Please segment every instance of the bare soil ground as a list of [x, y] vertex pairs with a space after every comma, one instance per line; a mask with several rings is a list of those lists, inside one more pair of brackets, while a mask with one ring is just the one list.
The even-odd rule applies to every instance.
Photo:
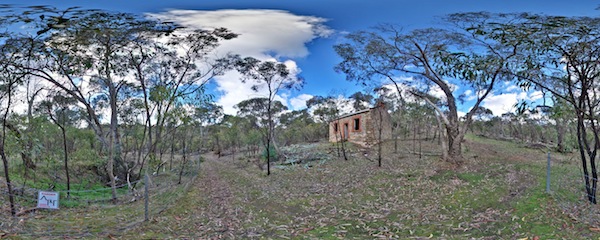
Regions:
[[[458, 167], [441, 162], [436, 155], [437, 144], [429, 142], [421, 142], [421, 155], [414, 154], [420, 149], [409, 141], [403, 142], [399, 153], [393, 153], [392, 144], [387, 145], [382, 167], [377, 167], [374, 151], [352, 147], [348, 162], [338, 158], [327, 143], [312, 151], [328, 151], [333, 155], [330, 160], [277, 168], [269, 176], [244, 159], [206, 155], [201, 172], [193, 190], [182, 200], [181, 204], [150, 224], [134, 230], [158, 237], [225, 239], [270, 238], [276, 239], [299, 238], [319, 239], [412, 238], [452, 238], [457, 239], [480, 238], [489, 239], [530, 237], [584, 239], [598, 236], [593, 226], [565, 215], [556, 200], [543, 192], [543, 170], [537, 169], [544, 166], [545, 152], [521, 148], [516, 144], [478, 139], [465, 142], [465, 163]], [[177, 226], [177, 230], [164, 232], [165, 226]], [[577, 199], [581, 205], [587, 205], [583, 199]]]
[[[392, 143], [386, 144], [382, 167], [377, 167], [376, 154], [370, 150], [351, 147], [348, 161], [338, 158], [332, 144], [326, 143], [314, 145], [312, 149], [302, 151], [320, 151], [330, 157], [311, 162], [275, 167], [269, 177], [244, 155], [219, 157], [211, 154], [204, 155], [199, 174], [186, 193], [159, 215], [153, 215], [149, 221], [116, 231], [105, 230], [83, 236], [124, 238], [231, 239], [426, 239], [584, 239], [599, 238], [597, 221], [587, 219], [577, 211], [592, 213], [598, 208], [585, 203], [578, 180], [563, 182], [571, 188], [557, 187], [555, 193], [546, 195], [545, 190], [545, 151], [523, 148], [517, 144], [474, 137], [464, 144], [465, 163], [458, 167], [439, 161], [436, 142], [422, 141], [420, 147], [411, 141], [403, 141], [395, 154]], [[577, 162], [569, 155], [555, 155], [557, 169], [566, 172], [577, 172]], [[72, 212], [73, 224], [84, 219], [85, 214]], [[91, 210], [86, 216], [100, 214], [98, 210]], [[35, 223], [35, 217], [23, 220]], [[8, 235], [17, 238], [21, 235]]]

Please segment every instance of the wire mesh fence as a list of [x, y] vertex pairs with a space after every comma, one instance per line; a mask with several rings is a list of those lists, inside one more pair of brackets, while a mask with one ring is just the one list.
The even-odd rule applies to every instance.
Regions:
[[88, 189], [80, 189], [68, 191], [54, 191], [60, 194], [59, 209], [37, 209], [38, 193], [47, 189], [37, 189], [14, 185], [15, 190], [13, 195], [18, 213], [16, 217], [11, 217], [8, 201], [9, 196], [6, 188], [2, 189], [3, 193], [1, 198], [2, 202], [0, 211], [0, 237], [15, 235], [21, 236], [38, 237], [58, 236], [65, 237], [88, 237], [121, 232], [132, 228], [176, 205], [178, 200], [187, 193], [198, 174], [202, 160], [200, 154], [191, 157], [187, 164], [168, 171], [147, 175], [139, 180], [117, 186], [117, 193], [116, 204], [113, 199], [111, 187]]

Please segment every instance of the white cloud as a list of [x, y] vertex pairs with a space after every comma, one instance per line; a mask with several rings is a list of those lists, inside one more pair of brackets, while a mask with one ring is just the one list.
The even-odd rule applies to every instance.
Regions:
[[239, 79], [241, 78], [241, 74], [234, 72], [229, 72], [224, 75], [215, 78], [217, 85], [217, 90], [223, 94], [217, 101], [217, 104], [223, 106], [224, 113], [231, 114], [235, 114], [236, 110], [232, 107], [236, 104], [244, 100], [252, 98], [263, 97], [267, 97], [251, 90], [252, 83], [242, 83]]
[[296, 57], [303, 57], [308, 55], [308, 50], [304, 44], [318, 37], [326, 37], [334, 32], [323, 25], [326, 19], [312, 16], [299, 16], [286, 11], [280, 10], [248, 9], [244, 10], [226, 9], [213, 11], [183, 10], [171, 10], [165, 13], [151, 14], [149, 15], [157, 18], [171, 20], [190, 28], [203, 28], [224, 27], [236, 33], [241, 35], [237, 38], [223, 43], [220, 49], [227, 50], [234, 50], [233, 52], [245, 55], [251, 55], [275, 53], [275, 56]]
[[[447, 99], [445, 94], [443, 90], [437, 85], [432, 85], [428, 93], [430, 95], [439, 99], [443, 102], [447, 102]], [[457, 85], [450, 83], [446, 82], [447, 83], [451, 91], [457, 91], [460, 87]]]
[[292, 108], [292, 110], [299, 110], [305, 108], [306, 108], [306, 101], [307, 101], [313, 97], [313, 95], [306, 94], [302, 94], [300, 95], [290, 99], [290, 104]]
[[482, 101], [482, 106], [492, 110], [493, 114], [497, 116], [510, 112], [514, 112], [515, 108], [514, 107], [519, 101], [523, 100], [530, 101], [534, 101], [542, 98], [542, 94], [540, 91], [536, 91], [530, 92], [521, 91], [519, 92], [507, 93], [496, 95], [492, 93]]
[[515, 85], [510, 85], [506, 88], [506, 92], [507, 91], [509, 92], [522, 90], [521, 88]]
[[349, 99], [342, 95], [338, 95], [338, 97], [334, 100], [337, 107], [340, 115], [343, 115], [351, 113], [355, 111], [353, 106], [351, 103], [351, 99]]
[[514, 106], [518, 101], [517, 97], [517, 93], [510, 93], [506, 94], [494, 95], [490, 95], [482, 101], [482, 106], [491, 110], [494, 115], [498, 116], [504, 113], [511, 112], [514, 110]]
[[467, 89], [463, 94], [466, 96], [472, 96], [473, 95], [473, 91], [469, 89]]
[[540, 91], [535, 91], [529, 94], [529, 100], [534, 101], [541, 99], [544, 97], [543, 93]]
[[[223, 109], [226, 114], [236, 114], [237, 110], [233, 106], [242, 101], [253, 98], [268, 98], [268, 93], [267, 86], [263, 83], [254, 82], [249, 80], [245, 82], [241, 81], [242, 76], [237, 72], [231, 71], [214, 79], [217, 84], [216, 90], [222, 94], [220, 98], [216, 101], [218, 105], [223, 106]], [[292, 81], [297, 81], [296, 76], [300, 71], [294, 62], [289, 60], [284, 62], [290, 71], [292, 77]], [[284, 105], [288, 105], [289, 92], [281, 91], [275, 97], [274, 99], [283, 103]], [[258, 85], [257, 91], [252, 90], [252, 86]]]
[[[286, 11], [254, 9], [240, 10], [226, 9], [213, 11], [181, 10], [172, 10], [161, 13], [148, 15], [161, 19], [173, 21], [189, 28], [205, 28], [224, 27], [240, 35], [234, 39], [222, 42], [216, 51], [216, 55], [223, 55], [227, 53], [239, 54], [244, 57], [249, 56], [262, 60], [274, 60], [285, 58], [305, 57], [310, 53], [305, 45], [317, 37], [327, 37], [334, 32], [325, 26], [326, 19], [312, 16], [304, 16], [296, 15]], [[233, 106], [241, 101], [255, 97], [263, 97], [267, 95], [264, 87], [255, 92], [250, 89], [253, 83], [241, 83], [239, 74], [231, 72], [216, 78], [217, 90], [223, 94], [216, 102], [224, 107], [225, 114], [235, 114]], [[288, 60], [284, 62], [291, 70], [292, 76], [296, 76], [300, 70], [294, 61]], [[280, 95], [278, 100], [288, 100]]]
[[464, 99], [467, 101], [471, 101], [476, 100], [478, 96], [472, 93], [474, 92], [470, 89], [468, 89], [463, 93], [466, 98]]

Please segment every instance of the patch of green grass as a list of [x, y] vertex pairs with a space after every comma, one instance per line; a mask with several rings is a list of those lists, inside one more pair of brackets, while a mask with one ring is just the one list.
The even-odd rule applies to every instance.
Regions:
[[513, 205], [515, 217], [517, 216], [516, 220], [520, 225], [521, 228], [531, 235], [546, 238], [554, 237], [562, 235], [559, 230], [561, 226], [557, 226], [561, 219], [551, 215], [560, 214], [554, 210], [555, 207], [548, 195], [540, 191], [533, 191], [520, 199]]
[[444, 183], [453, 178], [456, 176], [456, 173], [451, 171], [445, 170], [446, 171], [442, 171], [430, 177], [430, 180], [437, 182]]
[[498, 149], [507, 149], [514, 148], [518, 146], [518, 144], [513, 142], [501, 140], [497, 140], [492, 138], [488, 138], [480, 136], [473, 134], [467, 134], [464, 138], [468, 140], [484, 144], [491, 145], [495, 148]]
[[337, 228], [336, 230], [335, 226], [325, 226], [323, 227], [318, 227], [306, 232], [306, 233], [319, 239], [340, 239], [336, 236], [335, 236]]
[[485, 177], [484, 175], [479, 173], [466, 172], [464, 173], [458, 173], [456, 174], [457, 178], [458, 178], [471, 184], [477, 184], [481, 182]]
[[440, 183], [446, 183], [451, 180], [455, 178], [459, 179], [466, 182], [470, 184], [477, 184], [486, 179], [486, 175], [482, 173], [474, 172], [455, 172], [447, 170], [441, 172], [430, 177], [430, 180]]

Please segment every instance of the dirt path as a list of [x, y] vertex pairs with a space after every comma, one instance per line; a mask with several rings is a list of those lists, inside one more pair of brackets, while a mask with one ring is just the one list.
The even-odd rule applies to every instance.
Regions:
[[220, 171], [224, 168], [227, 168], [227, 164], [221, 163], [215, 154], [210, 153], [203, 155], [205, 160], [202, 164], [200, 175], [193, 187], [198, 189], [200, 194], [202, 194], [206, 202], [205, 208], [199, 209], [200, 214], [208, 221], [197, 223], [198, 234], [202, 236], [208, 236], [219, 239], [224, 238], [230, 239], [236, 236], [240, 232], [238, 213], [232, 204], [233, 198], [229, 182], [220, 175]]
[[210, 152], [202, 155], [204, 161], [200, 164], [200, 169], [196, 178], [185, 195], [179, 199], [166, 211], [157, 216], [153, 216], [149, 224], [145, 224], [134, 230], [123, 235], [124, 238], [140, 238], [135, 234], [141, 232], [143, 238], [161, 239], [165, 238], [186, 239], [246, 239], [249, 235], [247, 230], [241, 224], [248, 219], [237, 196], [243, 187], [236, 184], [234, 176], [239, 176], [241, 171], [234, 166], [228, 159], [218, 157]]

